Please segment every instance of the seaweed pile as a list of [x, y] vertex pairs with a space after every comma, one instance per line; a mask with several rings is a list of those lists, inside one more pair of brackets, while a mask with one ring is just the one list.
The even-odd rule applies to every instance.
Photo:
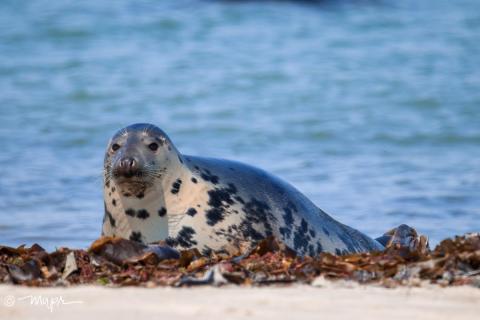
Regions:
[[362, 283], [393, 287], [401, 285], [418, 286], [426, 282], [443, 286], [460, 285], [472, 285], [480, 288], [480, 234], [468, 234], [443, 241], [433, 250], [423, 250], [393, 245], [382, 252], [376, 252], [338, 256], [328, 253], [323, 253], [316, 257], [298, 257], [292, 251], [273, 238], [263, 240], [250, 250], [233, 255], [213, 253], [209, 256], [203, 256], [195, 249], [178, 252], [163, 245], [145, 245], [125, 239], [107, 237], [101, 238], [94, 242], [88, 250], [72, 250], [64, 247], [49, 253], [36, 244], [28, 248], [21, 246], [17, 248], [0, 246], [0, 283], [10, 283], [31, 286], [67, 286], [83, 284], [93, 284], [113, 286], [187, 286], [204, 284], [219, 285], [226, 284], [257, 285], [297, 283], [312, 284], [317, 279], [342, 280], [350, 280]]

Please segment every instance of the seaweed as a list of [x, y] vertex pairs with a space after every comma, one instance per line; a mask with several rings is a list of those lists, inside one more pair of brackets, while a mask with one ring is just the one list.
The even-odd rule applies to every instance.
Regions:
[[157, 286], [228, 285], [263, 285], [294, 283], [321, 284], [324, 279], [333, 280], [347, 280], [353, 283], [373, 284], [391, 287], [404, 285], [418, 286], [426, 282], [442, 286], [471, 285], [480, 287], [480, 234], [468, 234], [443, 241], [433, 250], [428, 250], [421, 246], [403, 245], [393, 241], [384, 251], [341, 255], [323, 252], [313, 257], [307, 256], [297, 256], [294, 251], [272, 237], [259, 241], [254, 247], [231, 254], [210, 251], [208, 255], [203, 255], [196, 249], [176, 251], [162, 242], [148, 245], [125, 239], [110, 237], [103, 237], [97, 240], [86, 250], [76, 250], [60, 248], [50, 254], [37, 244], [29, 248], [22, 246], [15, 248], [0, 245], [0, 282], [30, 286], [70, 286], [82, 284], [91, 284], [113, 286], [137, 286], [152, 287]]

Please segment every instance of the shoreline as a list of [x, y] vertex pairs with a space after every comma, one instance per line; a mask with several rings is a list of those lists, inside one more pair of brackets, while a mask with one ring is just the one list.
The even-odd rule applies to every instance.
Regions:
[[[368, 285], [360, 285], [350, 288], [333, 283], [323, 287], [316, 287], [305, 285], [254, 287], [225, 286], [218, 288], [208, 286], [185, 288], [160, 287], [152, 288], [127, 287], [121, 288], [108, 288], [90, 285], [65, 288], [37, 288], [7, 285], [0, 285], [0, 319], [83, 319], [90, 317], [106, 320], [130, 319], [134, 317], [168, 317], [176, 319], [209, 319], [221, 317], [228, 319], [264, 319], [268, 318], [285, 319], [349, 319], [407, 319], [411, 317], [425, 319], [477, 319], [480, 312], [480, 290], [469, 286], [451, 287], [444, 288], [437, 286], [386, 288]], [[52, 304], [51, 310], [45, 305], [32, 305], [30, 299], [19, 300], [28, 296], [39, 297]], [[14, 297], [13, 306], [6, 306], [5, 297]], [[64, 303], [54, 304], [60, 298]]]

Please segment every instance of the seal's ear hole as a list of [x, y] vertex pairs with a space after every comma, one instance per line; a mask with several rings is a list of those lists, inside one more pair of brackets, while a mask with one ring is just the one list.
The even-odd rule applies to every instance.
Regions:
[[159, 147], [157, 143], [153, 142], [154, 143], [150, 143], [148, 146], [149, 149], [153, 151], [156, 151], [158, 148]]
[[120, 147], [120, 145], [116, 143], [112, 144], [111, 148], [113, 151], [117, 151]]

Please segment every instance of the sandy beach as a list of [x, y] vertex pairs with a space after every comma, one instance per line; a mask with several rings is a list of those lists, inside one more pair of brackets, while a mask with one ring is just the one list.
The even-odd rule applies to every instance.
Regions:
[[1, 306], [0, 311], [0, 319], [82, 319], [93, 317], [97, 319], [127, 319], [152, 317], [156, 319], [185, 319], [193, 317], [197, 319], [215, 319], [221, 317], [227, 319], [320, 319], [432, 319], [478, 319], [480, 312], [480, 290], [469, 286], [444, 288], [435, 287], [390, 289], [371, 286], [356, 286], [352, 288], [335, 285], [316, 287], [301, 285], [286, 287], [275, 287], [253, 288], [228, 286], [221, 288], [207, 287], [185, 288], [107, 288], [96, 286], [84, 286], [68, 288], [30, 288], [17, 286], [3, 285], [0, 289]]

